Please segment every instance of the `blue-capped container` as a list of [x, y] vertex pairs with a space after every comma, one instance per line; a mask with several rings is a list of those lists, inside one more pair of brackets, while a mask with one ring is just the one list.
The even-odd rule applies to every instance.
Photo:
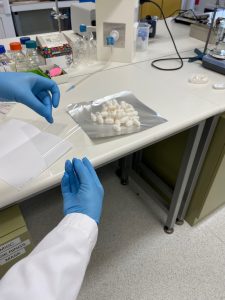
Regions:
[[137, 50], [142, 51], [146, 51], [148, 48], [149, 39], [149, 35], [150, 25], [147, 23], [139, 23], [137, 30]]
[[20, 40], [20, 42], [22, 46], [22, 51], [24, 52], [26, 49], [26, 42], [30, 40], [30, 37], [21, 37]]
[[5, 46], [4, 45], [0, 45], [0, 54], [2, 54], [6, 53]]
[[4, 46], [5, 45], [0, 45], [0, 72], [16, 71], [15, 70], [15, 65], [11, 60], [6, 54], [6, 50]]
[[27, 49], [36, 49], [37, 48], [37, 44], [35, 40], [28, 40], [30, 41], [26, 41], [25, 45]]
[[26, 57], [29, 67], [30, 70], [35, 69], [36, 69], [41, 65], [41, 61], [38, 54], [37, 49], [37, 44], [35, 40], [28, 40], [30, 41], [26, 41]]

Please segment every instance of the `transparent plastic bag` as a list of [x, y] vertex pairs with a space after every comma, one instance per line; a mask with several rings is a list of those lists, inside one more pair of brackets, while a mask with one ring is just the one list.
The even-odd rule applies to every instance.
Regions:
[[[99, 99], [92, 101], [73, 104], [68, 105], [67, 111], [76, 123], [80, 125], [80, 126], [90, 138], [94, 139], [110, 137], [118, 136], [140, 132], [158, 125], [162, 123], [167, 122], [167, 120], [163, 118], [157, 113], [145, 105], [134, 96], [130, 91], [124, 91], [119, 93], [115, 94]], [[112, 125], [104, 124], [98, 124], [92, 121], [91, 117], [91, 113], [95, 113], [101, 111], [104, 104], [108, 101], [114, 99], [116, 99], [119, 103], [122, 101], [132, 105], [139, 115], [140, 127], [134, 126], [128, 127], [122, 126], [120, 132], [117, 132], [114, 130]]]

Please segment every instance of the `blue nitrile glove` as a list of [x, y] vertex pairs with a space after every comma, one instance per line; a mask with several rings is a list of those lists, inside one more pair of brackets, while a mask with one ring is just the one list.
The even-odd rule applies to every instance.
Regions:
[[19, 102], [26, 105], [39, 114], [44, 117], [45, 117], [48, 122], [53, 123], [52, 112], [52, 104], [55, 109], [58, 106], [60, 97], [60, 92], [57, 84], [53, 81], [47, 78], [31, 73], [25, 73], [5, 72], [0, 74], [0, 101], [14, 101]]
[[86, 157], [81, 160], [73, 159], [72, 164], [70, 161], [66, 161], [65, 166], [65, 172], [61, 182], [61, 188], [64, 201], [64, 214], [66, 215], [70, 213], [81, 213], [87, 215], [93, 219], [98, 224], [100, 220], [102, 208], [102, 204], [104, 195], [104, 190], [92, 165]]

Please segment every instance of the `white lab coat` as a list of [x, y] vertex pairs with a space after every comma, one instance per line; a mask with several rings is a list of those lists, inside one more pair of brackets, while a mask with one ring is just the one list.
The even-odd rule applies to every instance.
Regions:
[[91, 254], [97, 240], [98, 228], [96, 222], [84, 214], [73, 213], [66, 216], [55, 229], [50, 232], [28, 256], [13, 266], [6, 274], [0, 282], [0, 300], [75, 300], [79, 292]]

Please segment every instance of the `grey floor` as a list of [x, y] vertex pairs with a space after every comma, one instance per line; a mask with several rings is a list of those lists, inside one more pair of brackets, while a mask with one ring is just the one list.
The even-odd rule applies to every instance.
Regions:
[[[121, 186], [118, 179], [113, 172], [113, 168], [102, 168], [99, 172], [106, 193], [102, 221], [100, 225], [98, 242], [92, 256], [78, 300], [152, 300], [187, 300], [212, 300], [225, 299], [225, 206], [221, 209], [195, 227], [191, 227], [186, 223], [182, 226], [176, 226], [174, 235], [166, 235], [161, 228], [165, 217], [159, 208], [152, 202], [147, 203], [139, 197], [127, 186]], [[20, 204], [35, 244], [39, 241], [62, 219], [62, 203], [59, 189], [55, 189]]]

